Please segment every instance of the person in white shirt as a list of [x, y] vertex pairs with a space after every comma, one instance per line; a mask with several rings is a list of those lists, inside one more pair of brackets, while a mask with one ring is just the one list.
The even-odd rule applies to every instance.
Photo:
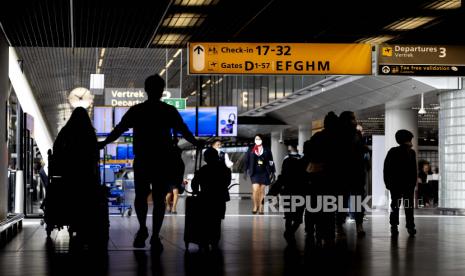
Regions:
[[232, 167], [234, 164], [230, 159], [227, 153], [221, 151], [222, 143], [220, 139], [214, 139], [212, 143], [212, 148], [216, 149], [218, 151], [219, 157], [221, 160], [225, 162], [225, 164], [228, 168], [232, 168]]

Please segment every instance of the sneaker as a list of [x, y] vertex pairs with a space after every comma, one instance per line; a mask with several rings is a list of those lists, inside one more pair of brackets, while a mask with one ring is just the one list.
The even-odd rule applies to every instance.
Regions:
[[148, 237], [149, 236], [147, 228], [146, 227], [144, 228], [140, 228], [136, 234], [135, 239], [134, 237], [133, 247], [138, 248], [144, 248], [145, 246], [145, 241]]
[[398, 236], [399, 234], [398, 227], [396, 226], [391, 226], [391, 235], [394, 236]]
[[151, 248], [152, 252], [156, 252], [161, 253], [164, 249], [162, 242], [161, 244], [161, 240], [158, 236], [158, 238], [154, 238], [153, 235], [150, 240]]
[[415, 228], [408, 228], [407, 230], [410, 236], [414, 236], [416, 233], [417, 232]]
[[360, 237], [365, 236], [366, 233], [365, 232], [363, 226], [363, 224], [357, 224], [357, 236]]

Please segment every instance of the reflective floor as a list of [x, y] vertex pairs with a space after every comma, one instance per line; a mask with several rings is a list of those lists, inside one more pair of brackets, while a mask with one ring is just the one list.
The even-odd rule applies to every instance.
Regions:
[[[322, 248], [305, 246], [303, 229], [299, 229], [297, 236], [298, 245], [297, 250], [287, 250], [283, 235], [283, 218], [278, 215], [246, 215], [246, 207], [238, 207], [244, 211], [242, 215], [233, 214], [227, 215], [223, 225], [223, 233], [220, 253], [197, 253], [196, 246], [192, 246], [189, 254], [185, 253], [183, 237], [184, 225], [184, 218], [183, 214], [166, 216], [162, 233], [165, 250], [160, 256], [151, 253], [148, 247], [144, 250], [134, 250], [131, 246], [133, 236], [137, 229], [137, 221], [135, 217], [112, 216], [109, 249], [107, 253], [102, 254], [69, 250], [69, 240], [67, 231], [53, 232], [52, 241], [47, 247], [45, 230], [38, 220], [25, 220], [23, 231], [6, 246], [0, 250], [0, 275], [208, 275], [404, 275], [465, 275], [465, 217], [457, 216], [439, 216], [422, 212], [416, 219], [418, 233], [415, 238], [409, 238], [402, 223], [398, 239], [391, 239], [387, 216], [383, 213], [369, 215], [365, 225], [367, 232], [366, 238], [356, 238], [355, 233], [355, 224], [346, 222], [347, 239], [338, 241], [334, 248]], [[232, 202], [231, 204], [245, 205], [244, 203]]]

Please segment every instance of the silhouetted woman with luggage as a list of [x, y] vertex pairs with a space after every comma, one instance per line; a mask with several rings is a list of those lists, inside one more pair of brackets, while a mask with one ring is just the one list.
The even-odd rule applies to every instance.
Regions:
[[52, 168], [55, 175], [60, 175], [62, 179], [59, 184], [63, 186], [59, 188], [59, 194], [54, 195], [60, 197], [66, 201], [59, 201], [67, 206], [50, 206], [53, 208], [61, 208], [61, 214], [68, 217], [70, 233], [76, 232], [79, 241], [85, 243], [104, 240], [100, 234], [104, 234], [107, 239], [108, 229], [108, 206], [105, 191], [99, 182], [99, 167], [98, 169], [99, 155], [96, 134], [86, 110], [81, 107], [77, 107], [73, 112], [69, 120], [59, 133], [53, 145], [53, 161]]

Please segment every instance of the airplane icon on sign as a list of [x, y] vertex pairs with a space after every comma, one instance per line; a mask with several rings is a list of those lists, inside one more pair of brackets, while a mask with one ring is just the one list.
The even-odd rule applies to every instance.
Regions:
[[383, 47], [382, 50], [382, 55], [384, 56], [391, 57], [393, 53], [393, 51], [392, 47]]

